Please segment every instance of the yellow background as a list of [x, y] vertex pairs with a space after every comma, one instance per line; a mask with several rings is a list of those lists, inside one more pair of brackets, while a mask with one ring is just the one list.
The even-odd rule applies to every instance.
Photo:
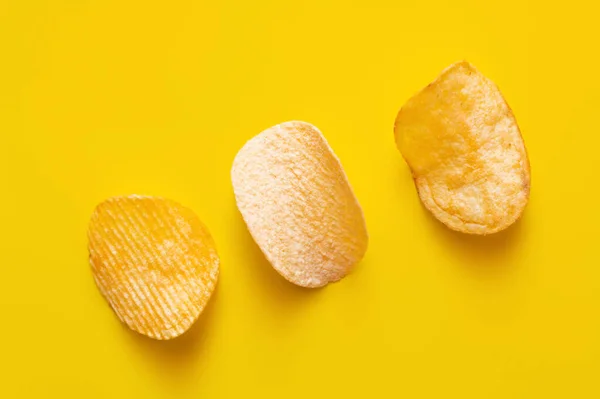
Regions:
[[[600, 286], [598, 184], [599, 108], [598, 5], [578, 0], [555, 6], [549, 1], [383, 1], [174, 1], [72, 0], [37, 1], [0, 1], [0, 171], [2, 194], [0, 201], [0, 397], [179, 398], [365, 398], [369, 397], [438, 398], [591, 398], [600, 396]], [[506, 232], [481, 239], [453, 233], [432, 218], [419, 203], [408, 169], [394, 145], [392, 128], [395, 115], [404, 102], [452, 62], [466, 58], [499, 85], [520, 123], [532, 164], [532, 194], [523, 219]], [[235, 206], [229, 176], [231, 162], [238, 149], [254, 135], [274, 124], [295, 118], [318, 125], [339, 156], [365, 212], [371, 239], [367, 255], [348, 278], [318, 291], [295, 288], [272, 270], [252, 241]], [[211, 230], [223, 261], [218, 289], [208, 309], [190, 333], [174, 341], [157, 343], [124, 329], [97, 290], [87, 261], [86, 222], [96, 204], [109, 196], [131, 193], [167, 196], [192, 208]]]

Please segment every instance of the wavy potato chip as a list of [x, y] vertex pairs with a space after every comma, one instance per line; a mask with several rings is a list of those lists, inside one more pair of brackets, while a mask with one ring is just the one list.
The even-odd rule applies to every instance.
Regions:
[[362, 210], [355, 197], [340, 163], [320, 131], [311, 124], [293, 121], [271, 127], [248, 141], [237, 155], [233, 163], [231, 174], [237, 205], [254, 239], [272, 265], [284, 278], [297, 285], [307, 287], [319, 287], [338, 280], [345, 276], [364, 255], [368, 242], [367, 232]]
[[520, 217], [528, 201], [530, 189], [530, 169], [528, 157], [521, 134], [514, 116], [496, 85], [467, 62], [459, 62], [449, 67], [433, 82], [409, 100], [400, 111], [395, 122], [395, 135], [397, 146], [411, 169], [419, 195], [424, 205], [434, 216], [453, 230], [475, 234], [489, 234], [505, 229]]
[[149, 337], [162, 340], [176, 337], [188, 330], [199, 316], [210, 298], [216, 284], [219, 272], [219, 260], [214, 243], [208, 231], [193, 212], [177, 203], [164, 198], [134, 196], [110, 198], [97, 206], [92, 216], [88, 232], [90, 261], [94, 278], [99, 289], [121, 321], [135, 331]]

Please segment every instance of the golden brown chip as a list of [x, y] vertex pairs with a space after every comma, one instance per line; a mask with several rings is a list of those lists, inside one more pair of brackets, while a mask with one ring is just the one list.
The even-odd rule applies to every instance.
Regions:
[[452, 229], [462, 232], [476, 234], [489, 234], [505, 229], [520, 217], [528, 201], [530, 189], [530, 166], [523, 140], [514, 116], [496, 85], [467, 62], [459, 62], [449, 67], [432, 83], [408, 101], [398, 114], [395, 125], [395, 135], [397, 146], [411, 169], [419, 195], [424, 205], [437, 218]]
[[238, 207], [254, 239], [275, 269], [290, 282], [304, 287], [318, 287], [343, 278], [363, 256], [367, 248], [368, 238], [363, 214], [340, 163], [319, 130], [310, 124], [303, 122], [287, 122], [268, 129], [250, 140], [238, 153], [232, 166], [232, 181]]
[[133, 330], [155, 339], [171, 339], [184, 333], [196, 320], [209, 300], [217, 282], [219, 270], [219, 260], [214, 243], [208, 231], [193, 212], [173, 201], [161, 198], [134, 196], [111, 198], [98, 205], [92, 216], [88, 230], [90, 261], [95, 281], [101, 292], [120, 319]]

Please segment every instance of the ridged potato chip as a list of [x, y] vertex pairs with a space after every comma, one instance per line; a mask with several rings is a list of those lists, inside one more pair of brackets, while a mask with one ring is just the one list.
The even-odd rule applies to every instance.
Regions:
[[216, 284], [219, 272], [219, 260], [214, 243], [207, 229], [192, 211], [171, 200], [134, 195], [108, 199], [97, 206], [92, 216], [88, 231], [90, 262], [94, 278], [99, 289], [121, 321], [138, 333], [160, 340], [175, 338], [188, 330], [199, 316], [209, 300]]
[[447, 67], [436, 80], [410, 99], [398, 113], [395, 124], [395, 135], [397, 146], [411, 169], [419, 196], [426, 208], [438, 219], [452, 229], [460, 232], [485, 235], [500, 231], [511, 225], [521, 216], [528, 201], [530, 189], [530, 166], [525, 146], [516, 119], [496, 85], [467, 62], [460, 62]]
[[293, 121], [271, 127], [248, 141], [235, 157], [231, 174], [237, 205], [254, 239], [272, 265], [284, 278], [297, 285], [307, 287], [319, 287], [343, 278], [363, 256], [367, 249], [368, 237], [363, 214], [340, 163], [320, 131], [312, 125], [304, 122]]

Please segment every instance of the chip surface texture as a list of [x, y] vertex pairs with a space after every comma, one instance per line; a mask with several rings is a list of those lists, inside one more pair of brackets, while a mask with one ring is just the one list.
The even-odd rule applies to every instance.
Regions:
[[88, 230], [90, 263], [96, 284], [121, 321], [135, 331], [152, 338], [163, 340], [177, 337], [189, 329], [199, 316], [209, 300], [217, 282], [219, 271], [219, 260], [214, 243], [207, 229], [192, 211], [171, 200], [161, 198], [132, 195], [132, 196], [110, 198], [98, 205], [92, 215]]
[[528, 201], [530, 189], [530, 166], [525, 146], [514, 115], [496, 85], [467, 62], [463, 61], [450, 66], [433, 82], [409, 100], [399, 112], [395, 124], [395, 137], [397, 146], [411, 169], [419, 196], [425, 207], [438, 219], [452, 229], [460, 232], [485, 235], [503, 230], [519, 219]]
[[363, 256], [367, 249], [368, 239], [364, 216], [340, 163], [320, 131], [310, 123], [291, 121], [269, 128], [246, 143], [234, 160], [231, 174], [237, 205], [254, 239], [274, 268], [285, 278], [296, 285], [307, 287], [319, 287], [343, 278]]

